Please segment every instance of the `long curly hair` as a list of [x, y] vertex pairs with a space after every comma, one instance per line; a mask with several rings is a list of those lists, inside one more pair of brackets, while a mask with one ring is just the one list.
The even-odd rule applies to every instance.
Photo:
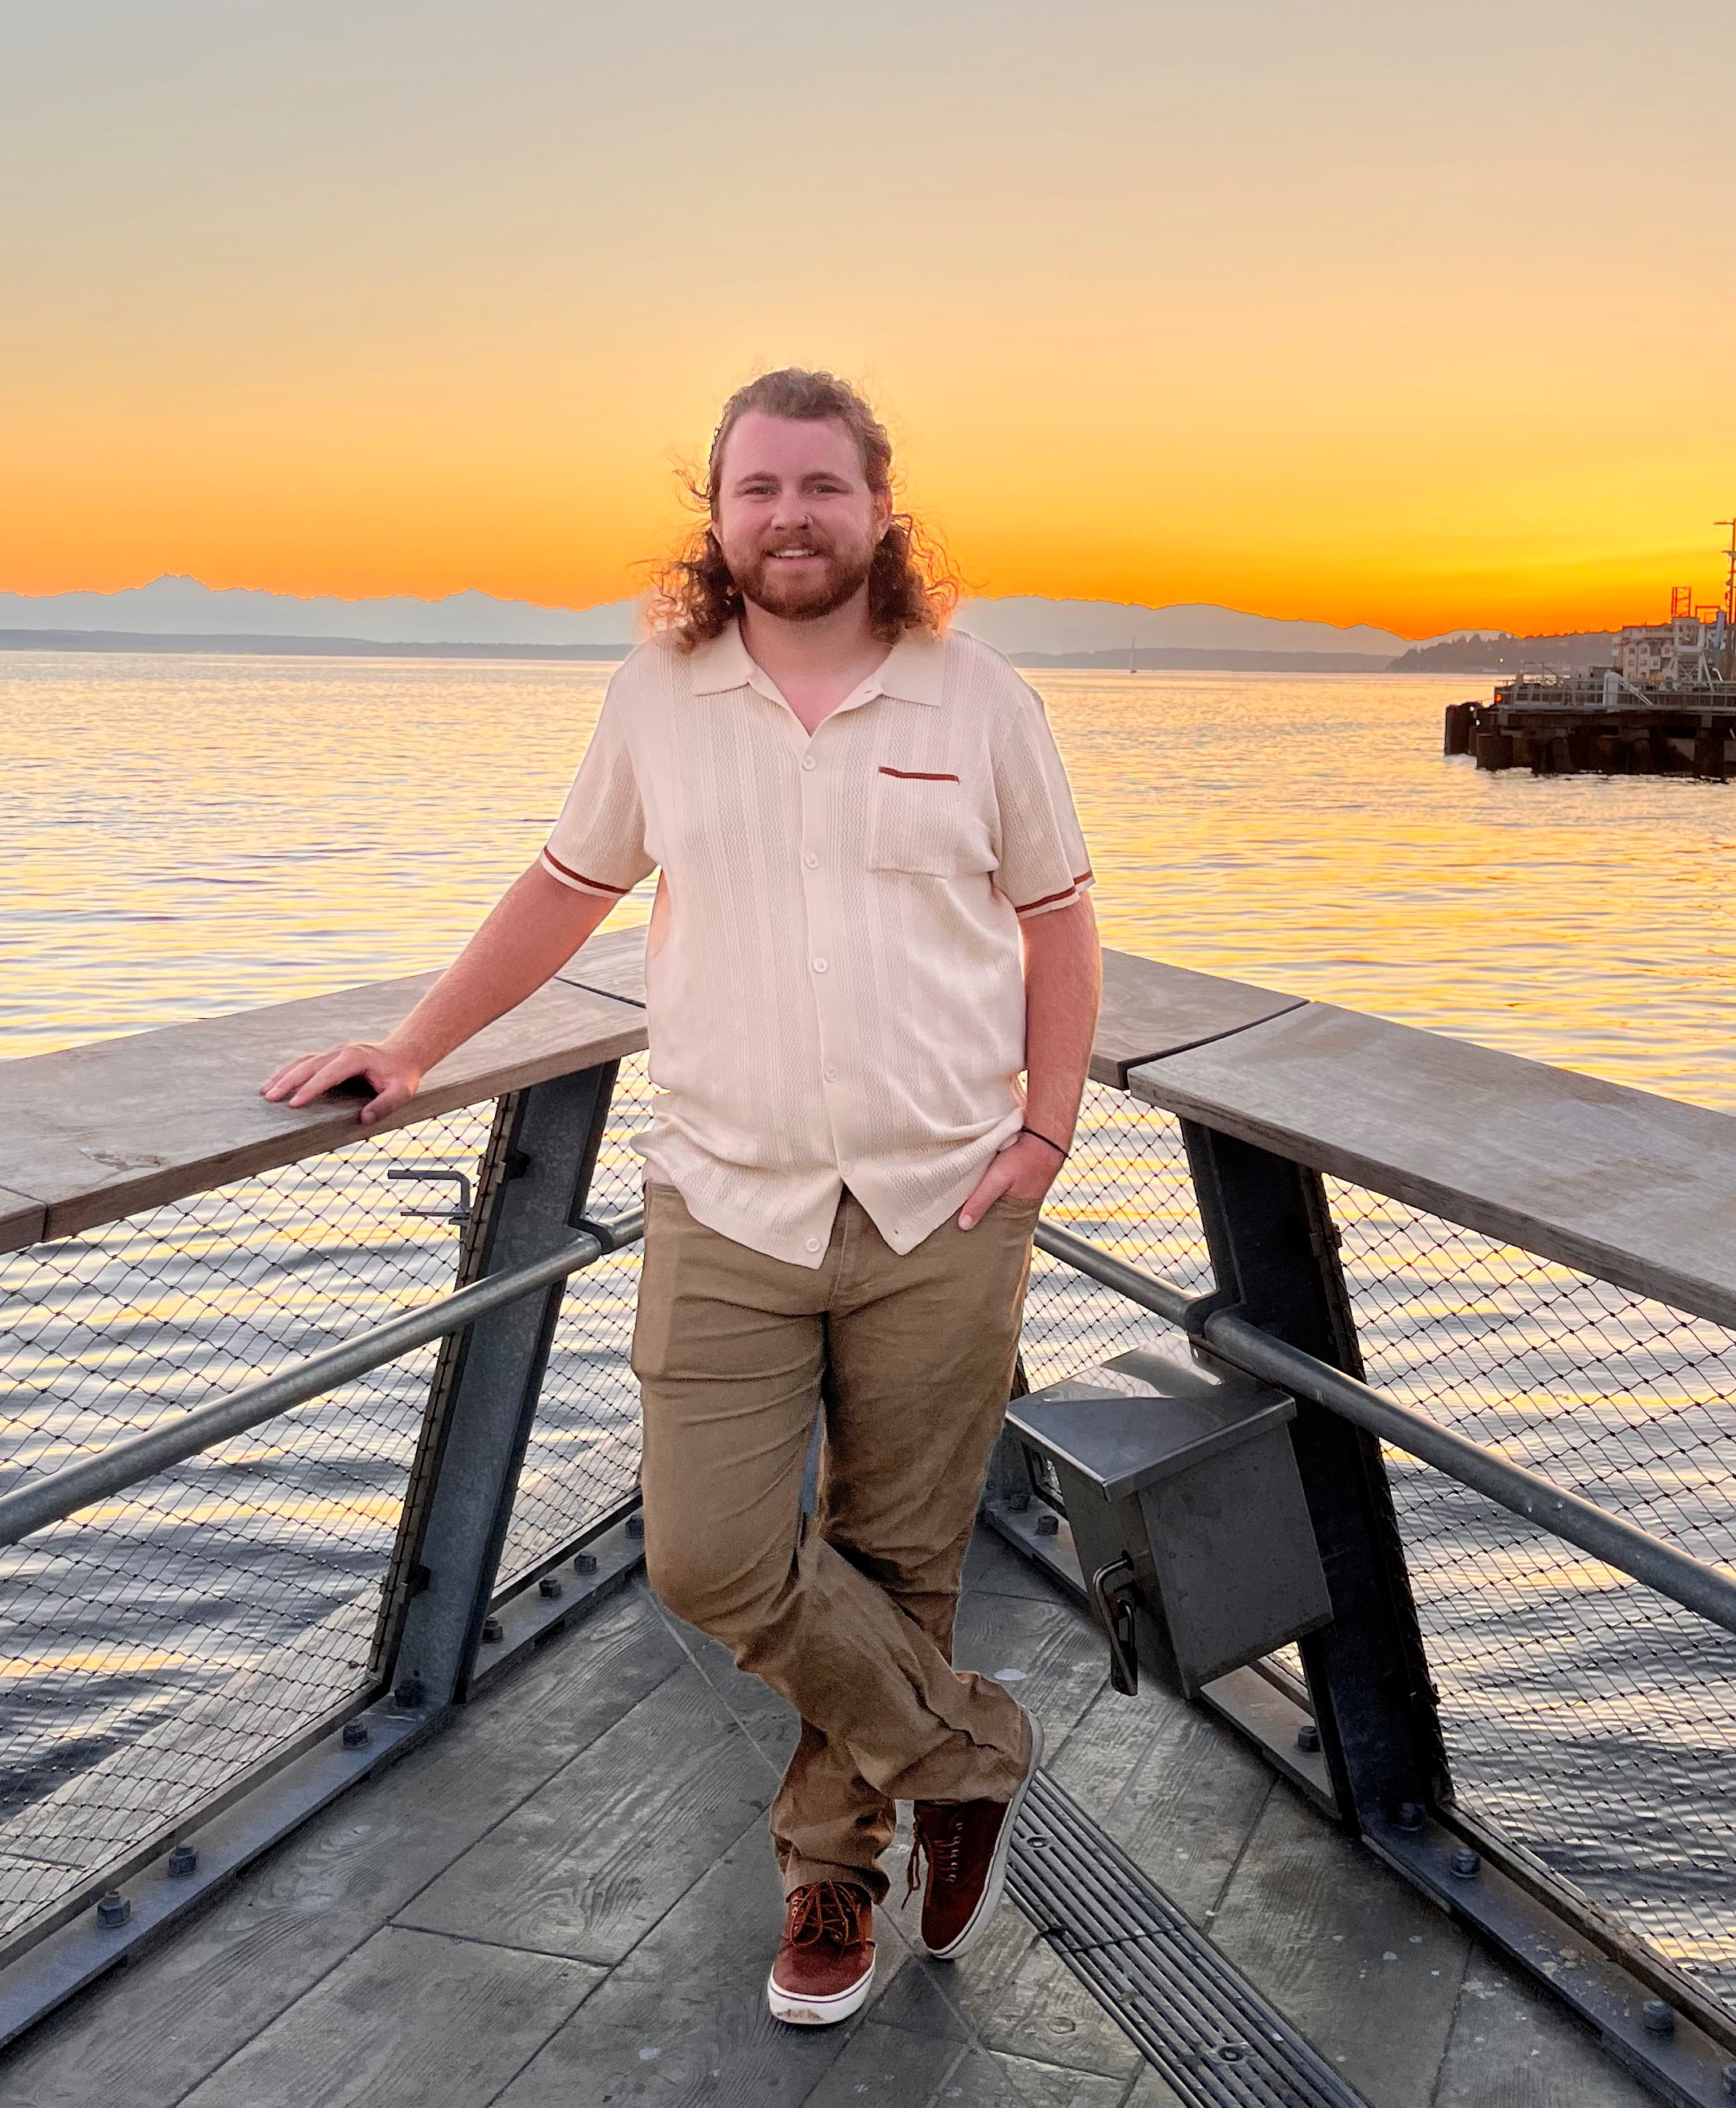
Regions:
[[[892, 444], [885, 428], [860, 392], [830, 373], [788, 367], [765, 374], [738, 390], [726, 403], [709, 449], [705, 480], [690, 480], [687, 492], [703, 517], [686, 547], [656, 573], [647, 612], [651, 629], [669, 634], [687, 652], [717, 635], [743, 611], [743, 597], [726, 563], [713, 529], [725, 444], [736, 421], [750, 410], [793, 421], [838, 421], [859, 448], [866, 481], [875, 493], [890, 495], [893, 490]], [[960, 585], [939, 542], [907, 513], [896, 512], [873, 557], [868, 582], [869, 616], [875, 634], [890, 645], [907, 630], [942, 630], [956, 605]]]

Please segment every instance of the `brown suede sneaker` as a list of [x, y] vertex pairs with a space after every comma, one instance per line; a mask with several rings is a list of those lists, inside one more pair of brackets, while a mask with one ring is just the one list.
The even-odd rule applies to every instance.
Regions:
[[1027, 1714], [1032, 1745], [1024, 1777], [1011, 1801], [918, 1802], [914, 1804], [914, 1837], [908, 1867], [906, 1899], [917, 1888], [924, 1860], [928, 1874], [920, 1929], [924, 1944], [935, 1959], [957, 1959], [986, 1931], [1002, 1898], [1014, 1822], [1041, 1759], [1042, 1737], [1040, 1723]]
[[796, 2025], [824, 2026], [838, 2023], [857, 2011], [866, 2000], [874, 1975], [873, 1902], [866, 1891], [848, 1882], [828, 1881], [798, 1888], [788, 1898], [783, 1938], [767, 1982], [768, 2006], [774, 2018]]

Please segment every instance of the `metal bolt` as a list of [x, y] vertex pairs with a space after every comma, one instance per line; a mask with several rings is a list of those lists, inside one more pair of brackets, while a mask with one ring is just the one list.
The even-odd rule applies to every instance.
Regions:
[[1647, 2000], [1642, 2008], [1642, 2022], [1646, 2033], [1659, 2036], [1670, 2036], [1675, 2033], [1675, 2015], [1671, 2007], [1662, 1998]]
[[586, 1550], [577, 1554], [573, 1561], [573, 1567], [575, 1573], [582, 1575], [594, 1574], [598, 1570], [598, 1562], [596, 1555]]
[[1219, 2053], [1223, 2061], [1232, 2063], [1242, 2061], [1246, 2053], [1243, 2045], [1232, 2043], [1221, 2045]]
[[630, 1538], [642, 1539], [645, 1534], [645, 1524], [642, 1512], [636, 1511], [627, 1518], [626, 1525], [627, 1534]]
[[402, 1707], [412, 1709], [420, 1708], [426, 1703], [426, 1687], [420, 1675], [412, 1673], [404, 1677], [397, 1685], [394, 1692], [394, 1701]]
[[491, 1615], [485, 1617], [481, 1634], [483, 1643], [493, 1644], [500, 1642], [504, 1636], [502, 1625], [499, 1617]]
[[1295, 1741], [1298, 1750], [1305, 1753], [1316, 1753], [1320, 1748], [1320, 1741], [1318, 1726], [1314, 1722], [1305, 1722], [1297, 1730]]
[[1469, 1847], [1462, 1847], [1453, 1852], [1450, 1863], [1450, 1870], [1453, 1876], [1462, 1880], [1474, 1878], [1480, 1871], [1481, 1859], [1477, 1852]]
[[168, 1859], [167, 1872], [169, 1877], [179, 1880], [189, 1877], [197, 1870], [198, 1854], [194, 1846], [182, 1842], [173, 1848]]
[[559, 1599], [564, 1592], [564, 1584], [560, 1579], [553, 1574], [546, 1574], [540, 1578], [538, 1583], [539, 1595], [546, 1600]]
[[1028, 1511], [1031, 1505], [1031, 1494], [1027, 1491], [1020, 1491], [1008, 1496], [1005, 1504], [1010, 1511], [1021, 1513]]
[[1736, 2099], [1736, 2061], [1724, 2066], [1721, 2074], [1721, 2083], [1724, 2093]]
[[1035, 1534], [1042, 1538], [1054, 1537], [1059, 1534], [1059, 1518], [1051, 1511], [1046, 1511], [1038, 1516], [1035, 1525]]
[[1414, 1833], [1422, 1830], [1425, 1822], [1425, 1811], [1421, 1804], [1412, 1801], [1407, 1801], [1400, 1804], [1396, 1813], [1396, 1826], [1403, 1832]]
[[113, 1929], [126, 1925], [132, 1915], [132, 1903], [117, 1889], [106, 1893], [97, 1904], [97, 1915], [99, 1924], [105, 1928]]
[[344, 1749], [353, 1750], [367, 1745], [371, 1739], [371, 1731], [367, 1722], [359, 1719], [353, 1719], [344, 1723], [341, 1736], [341, 1743]]

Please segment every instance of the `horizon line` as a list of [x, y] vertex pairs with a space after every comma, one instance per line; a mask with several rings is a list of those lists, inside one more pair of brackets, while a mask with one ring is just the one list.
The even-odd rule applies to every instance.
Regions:
[[[540, 614], [581, 616], [644, 601], [650, 588], [582, 605], [501, 595], [475, 586], [461, 587], [437, 596], [402, 590], [354, 596], [329, 590], [300, 592], [264, 585], [213, 586], [191, 572], [164, 571], [134, 583], [118, 587], [75, 586], [38, 593], [0, 584], [0, 597], [38, 603], [79, 597], [108, 599], [162, 585], [187, 584], [210, 594], [254, 594], [308, 605], [325, 600], [358, 609], [385, 601], [403, 601], [434, 610], [471, 597], [501, 606], [528, 608]], [[1315, 615], [1275, 615], [1222, 601], [1194, 600], [1164, 602], [1120, 600], [1087, 594], [1025, 592], [1005, 593], [960, 592], [958, 606], [1028, 601], [1051, 605], [1125, 610], [1131, 613], [1160, 615], [1198, 610], [1235, 615], [1250, 620], [1311, 626], [1348, 634], [1361, 628], [1400, 638], [1409, 646], [1462, 636], [1514, 634], [1491, 624], [1464, 624], [1414, 636], [1363, 617], [1347, 624]]]

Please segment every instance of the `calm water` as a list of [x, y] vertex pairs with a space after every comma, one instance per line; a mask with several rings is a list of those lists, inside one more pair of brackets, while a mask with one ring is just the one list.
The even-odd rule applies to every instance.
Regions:
[[[1472, 690], [1454, 679], [1042, 673], [1037, 677], [1077, 790], [1107, 940], [1736, 1110], [1723, 1011], [1734, 934], [1725, 892], [1736, 789], [1662, 779], [1487, 777], [1439, 755], [1441, 706]], [[0, 654], [0, 1058], [440, 964], [543, 839], [594, 723], [605, 674], [565, 666]], [[0, 1561], [15, 1615], [0, 1682], [0, 1930], [27, 1917], [174, 1802], [222, 1786], [255, 1751], [354, 1687], [425, 1389], [426, 1354], [201, 1459]], [[1459, 1790], [1690, 1966], [1736, 1996], [1736, 1648], [1416, 1466], [1393, 1459], [1394, 1484]], [[382, 1158], [473, 1164], [481, 1128], [465, 1114], [0, 1264], [2, 1476], [42, 1470], [438, 1291], [451, 1276], [452, 1232], [406, 1215]], [[1730, 1560], [1736, 1342], [1363, 1196], [1335, 1197], [1370, 1374], [1387, 1387], [1710, 1558]], [[632, 1483], [636, 1426], [622, 1354], [636, 1260], [627, 1254], [573, 1284], [526, 1471], [507, 1564], [525, 1571]], [[1057, 1199], [1067, 1219], [1158, 1270], [1204, 1278], [1184, 1169], [1149, 1117], [1094, 1091], [1082, 1147]], [[1048, 1381], [1146, 1336], [1129, 1307], [1048, 1264], [1035, 1277], [1027, 1333], [1033, 1380]], [[612, 1147], [605, 1205], [627, 1199], [634, 1164]]]
[[[1439, 755], [1441, 706], [1472, 689], [1453, 677], [1037, 674], [1073, 777], [1100, 880], [1097, 903], [1108, 940], [1155, 957], [1257, 980], [1720, 1106], [1736, 1106], [1726, 1002], [1736, 932], [1727, 881], [1736, 832], [1736, 788], [1670, 780], [1488, 777]], [[0, 873], [0, 1057], [416, 970], [443, 962], [543, 837], [594, 723], [605, 675], [564, 665], [0, 655], [0, 828], [9, 850]]]

